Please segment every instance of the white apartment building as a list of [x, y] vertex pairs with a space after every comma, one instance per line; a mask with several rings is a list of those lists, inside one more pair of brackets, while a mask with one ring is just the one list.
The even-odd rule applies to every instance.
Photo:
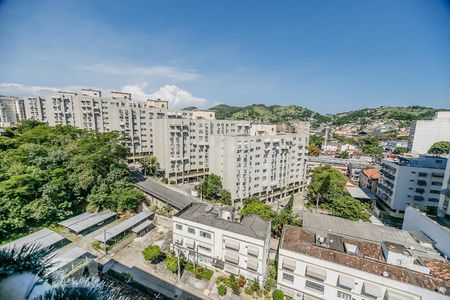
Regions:
[[249, 280], [257, 280], [262, 284], [266, 277], [270, 238], [270, 222], [255, 215], [244, 216], [239, 222], [234, 220], [234, 209], [229, 207], [213, 207], [200, 203], [194, 203], [179, 211], [173, 218], [173, 246], [176, 251], [182, 251], [187, 258], [208, 266], [213, 266], [222, 269], [226, 272], [237, 276], [242, 275]]
[[450, 141], [450, 111], [440, 111], [442, 112], [437, 112], [433, 120], [419, 120], [414, 123], [411, 128], [410, 133], [410, 137], [408, 147], [409, 151], [414, 154], [426, 154], [430, 148], [435, 142], [444, 141]]
[[180, 119], [171, 118], [157, 119], [153, 121], [154, 135], [154, 154], [157, 158], [161, 168], [164, 170], [166, 178], [175, 183], [187, 182], [198, 179], [209, 172], [210, 159], [211, 135], [245, 134], [249, 134], [250, 122], [246, 121], [234, 121], [209, 119], [204, 116], [200, 118], [195, 110], [191, 113], [197, 118], [178, 118]]
[[378, 203], [393, 216], [402, 217], [407, 206], [413, 206], [422, 210], [432, 210], [437, 209], [443, 181], [445, 167], [447, 162], [447, 158], [432, 156], [421, 156], [418, 158], [411, 158], [401, 157], [395, 160], [381, 160], [381, 173], [376, 194], [379, 199]]
[[[209, 169], [211, 173], [218, 175], [222, 178], [224, 188], [230, 191], [232, 198], [236, 203], [252, 195], [257, 195], [261, 200], [272, 201], [278, 199], [303, 188], [305, 184], [307, 150], [309, 135], [309, 125], [304, 130], [293, 133], [279, 133], [271, 131], [254, 135], [210, 135], [210, 158]], [[259, 127], [256, 131], [260, 131]]]
[[16, 97], [10, 96], [4, 96], [0, 95], [0, 128], [9, 127], [14, 124], [25, 118], [25, 112], [23, 100]]
[[450, 262], [442, 257], [431, 247], [421, 245], [411, 233], [393, 228], [366, 223], [350, 221], [329, 216], [318, 215], [319, 217], [307, 218], [308, 222], [302, 227], [285, 226], [280, 243], [278, 257], [278, 274], [277, 285], [287, 296], [301, 300], [334, 299], [357, 300], [421, 300], [428, 299], [439, 300], [450, 299], [450, 283], [449, 278]]
[[438, 211], [438, 216], [443, 217], [450, 219], [450, 159], [448, 159], [447, 164], [445, 171], [442, 188], [439, 202]]

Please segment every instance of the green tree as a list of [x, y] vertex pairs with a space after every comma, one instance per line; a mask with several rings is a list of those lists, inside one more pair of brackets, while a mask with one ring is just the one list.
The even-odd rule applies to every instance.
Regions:
[[406, 147], [397, 147], [393, 150], [393, 154], [399, 155], [407, 152], [408, 151]]
[[292, 211], [294, 202], [294, 196], [295, 195], [291, 194], [285, 207], [284, 206], [284, 210], [288, 211]]
[[159, 246], [157, 245], [153, 245], [146, 247], [142, 252], [144, 259], [153, 263], [157, 262], [163, 255], [163, 254]]
[[277, 289], [273, 291], [272, 296], [273, 300], [282, 300], [284, 299], [284, 295], [283, 291]]
[[227, 292], [227, 287], [223, 284], [221, 284], [217, 286], [217, 290], [220, 297], [221, 295], [221, 297], [225, 296]]
[[368, 205], [363, 203], [358, 200], [346, 195], [343, 195], [333, 200], [333, 201], [329, 206], [330, 211], [332, 212], [334, 216], [356, 221], [359, 220], [368, 221], [370, 216], [368, 209]]
[[344, 151], [340, 153], [339, 157], [344, 159], [348, 159], [350, 156], [350, 154], [346, 151]]
[[150, 175], [151, 176], [158, 176], [159, 174], [160, 169], [160, 165], [156, 157], [152, 155], [148, 155], [150, 156], [145, 157], [142, 162], [144, 170], [145, 173]]
[[232, 204], [231, 193], [227, 190], [223, 189], [219, 192], [218, 197], [219, 197], [218, 202], [219, 202], [225, 205], [230, 205]]
[[449, 154], [450, 150], [450, 141], [441, 141], [433, 144], [430, 148], [428, 152], [430, 154], [441, 155], [445, 155]]
[[311, 156], [319, 156], [320, 154], [320, 150], [316, 145], [312, 144], [308, 146], [308, 154]]
[[308, 187], [308, 194], [311, 199], [315, 199], [319, 198], [319, 201], [330, 202], [334, 199], [343, 194], [346, 182], [345, 176], [338, 170], [330, 166], [320, 166], [314, 169], [310, 185]]
[[300, 225], [300, 220], [297, 214], [291, 211], [284, 209], [277, 213], [273, 216], [271, 225], [272, 235], [275, 237], [279, 237], [281, 236], [284, 225], [289, 225], [296, 226]]
[[244, 207], [240, 212], [241, 216], [243, 216], [253, 214], [259, 215], [261, 217], [268, 220], [272, 220], [275, 216], [276, 214], [269, 205], [265, 204], [260, 201], [253, 201], [244, 206]]
[[321, 148], [324, 141], [324, 137], [322, 136], [315, 135], [311, 135], [309, 141], [309, 145], [313, 145], [320, 149]]
[[213, 174], [210, 174], [206, 175], [201, 185], [198, 189], [200, 189], [203, 196], [203, 198], [214, 201], [220, 199], [219, 194], [223, 187], [222, 185], [222, 181], [220, 177], [220, 176]]

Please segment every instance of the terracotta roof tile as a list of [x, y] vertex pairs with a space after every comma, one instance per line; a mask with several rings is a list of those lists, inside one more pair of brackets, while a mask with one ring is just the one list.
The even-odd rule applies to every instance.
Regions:
[[380, 174], [379, 170], [375, 169], [365, 169], [367, 170], [363, 170], [363, 173], [367, 176], [375, 180], [378, 180], [380, 178]]

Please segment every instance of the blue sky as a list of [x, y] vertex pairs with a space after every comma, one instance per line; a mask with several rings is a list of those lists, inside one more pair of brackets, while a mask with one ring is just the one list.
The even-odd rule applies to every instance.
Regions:
[[435, 107], [450, 108], [450, 5], [447, 1], [409, 0], [370, 1], [366, 0], [318, 1], [104, 1], [0, 1], [0, 94], [44, 94], [57, 89], [76, 89], [87, 87], [131, 91], [139, 98], [152, 97], [168, 98], [176, 106], [194, 105], [207, 107], [220, 103], [240, 106], [254, 103], [277, 104], [296, 104], [324, 113], [329, 113], [383, 105], [422, 105]]

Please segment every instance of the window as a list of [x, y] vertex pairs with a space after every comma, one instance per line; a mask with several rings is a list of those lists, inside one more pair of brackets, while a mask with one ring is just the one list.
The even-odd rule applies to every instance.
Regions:
[[211, 252], [211, 248], [205, 246], [199, 245], [198, 244], [198, 249], [206, 252]]
[[293, 283], [294, 281], [294, 276], [290, 274], [286, 273], [283, 272], [282, 276], [282, 280], [285, 281]]
[[183, 228], [183, 226], [179, 224], [176, 224], [176, 229], [178, 230], [182, 230]]
[[339, 299], [350, 300], [352, 299], [351, 294], [340, 291], [337, 291], [337, 298]]
[[190, 227], [188, 227], [188, 233], [193, 234], [195, 234], [195, 229]]
[[306, 280], [305, 287], [308, 289], [313, 290], [319, 293], [323, 294], [324, 292], [324, 285], [319, 284], [308, 280]]
[[200, 231], [200, 236], [204, 238], [211, 239], [211, 234], [207, 232], [203, 231]]

